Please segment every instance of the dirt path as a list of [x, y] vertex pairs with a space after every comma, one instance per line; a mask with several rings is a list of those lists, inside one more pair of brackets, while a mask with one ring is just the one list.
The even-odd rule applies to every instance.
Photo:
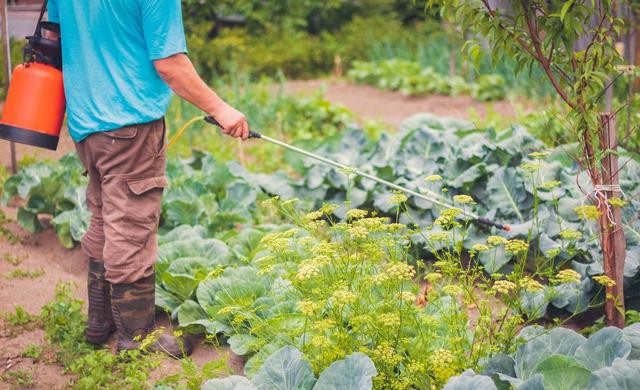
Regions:
[[[371, 86], [355, 85], [343, 80], [328, 80], [291, 81], [286, 84], [284, 91], [292, 93], [308, 93], [323, 88], [326, 96], [330, 101], [343, 104], [362, 120], [377, 120], [397, 128], [407, 118], [418, 113], [430, 113], [440, 116], [448, 116], [472, 120], [474, 116], [472, 113], [484, 119], [490, 111], [504, 118], [515, 118], [519, 110], [526, 110], [520, 106], [525, 105], [518, 102], [502, 101], [487, 103], [475, 101], [471, 96], [450, 96], [432, 95], [421, 97], [408, 97], [396, 92], [382, 90]], [[528, 106], [527, 110], [532, 110]]]

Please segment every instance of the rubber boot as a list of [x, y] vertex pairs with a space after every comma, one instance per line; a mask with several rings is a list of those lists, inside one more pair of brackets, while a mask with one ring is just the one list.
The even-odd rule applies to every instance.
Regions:
[[102, 345], [116, 329], [111, 310], [111, 298], [110, 283], [105, 280], [105, 270], [103, 262], [95, 259], [89, 258], [88, 287], [88, 318], [87, 327], [85, 333], [86, 340], [90, 343], [96, 345]]
[[[117, 329], [117, 340], [116, 347], [117, 351], [139, 349], [144, 338], [155, 329], [155, 274], [132, 283], [111, 285], [111, 299], [113, 316]], [[181, 358], [190, 354], [192, 349], [190, 343], [186, 340], [182, 340], [170, 335], [162, 333], [158, 336], [156, 341], [145, 347], [146, 350], [153, 352], [163, 352], [174, 358]]]

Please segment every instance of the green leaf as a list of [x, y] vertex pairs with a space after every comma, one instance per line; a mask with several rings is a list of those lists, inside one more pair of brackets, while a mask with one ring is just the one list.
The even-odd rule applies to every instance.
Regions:
[[615, 359], [611, 367], [605, 367], [593, 372], [590, 382], [586, 390], [633, 390], [640, 389], [640, 361], [634, 360]]
[[257, 337], [247, 334], [235, 334], [228, 339], [228, 343], [231, 349], [235, 354], [239, 356], [243, 356], [255, 351], [256, 347]]
[[498, 390], [496, 386], [490, 377], [483, 375], [478, 375], [472, 370], [468, 370], [458, 376], [455, 376], [449, 379], [449, 380], [442, 390]]
[[321, 373], [319, 378], [313, 389], [316, 390], [368, 390], [372, 389], [372, 379], [377, 375], [377, 371], [372, 360], [364, 354], [358, 352], [350, 355], [344, 359], [333, 363]]
[[631, 345], [623, 339], [623, 335], [622, 330], [614, 327], [606, 327], [591, 335], [588, 340], [575, 351], [575, 356], [583, 365], [592, 370], [596, 370], [601, 368], [610, 366], [616, 358], [626, 358], [629, 354], [631, 350]]
[[631, 346], [631, 350], [628, 359], [636, 360], [640, 359], [640, 323], [635, 323], [623, 329], [623, 339], [628, 342]]
[[247, 378], [237, 375], [233, 375], [228, 377], [220, 379], [211, 379], [205, 382], [201, 389], [202, 390], [256, 390], [256, 389]]
[[277, 351], [268, 358], [257, 373], [252, 382], [257, 390], [311, 390], [316, 380], [310, 365], [303, 357], [301, 352], [293, 347], [286, 346]]
[[[539, 363], [547, 357], [554, 354], [561, 355], [572, 356], [578, 348], [586, 342], [586, 338], [571, 330], [563, 328], [556, 328], [539, 336], [535, 336], [525, 344], [519, 347], [513, 359], [516, 361], [515, 370], [518, 378], [525, 380], [537, 372], [536, 368]], [[530, 327], [526, 327], [520, 334], [529, 332]]]
[[554, 354], [545, 359], [538, 364], [535, 370], [536, 373], [540, 373], [543, 377], [544, 387], [545, 390], [572, 390], [583, 389], [589, 382], [591, 375], [591, 371], [578, 362], [575, 357]]

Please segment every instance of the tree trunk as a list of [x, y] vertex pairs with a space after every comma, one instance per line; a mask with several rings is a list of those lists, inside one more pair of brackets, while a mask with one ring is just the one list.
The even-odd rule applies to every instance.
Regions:
[[607, 200], [613, 197], [621, 197], [621, 192], [619, 186], [618, 172], [617, 141], [615, 115], [611, 113], [601, 113], [600, 118], [600, 149], [604, 153], [602, 161], [601, 174], [602, 187], [596, 192], [599, 210], [601, 214], [599, 220], [604, 270], [605, 275], [614, 281], [615, 285], [606, 287], [605, 312], [608, 325], [623, 328], [625, 323], [623, 281], [623, 273], [626, 251], [626, 246], [620, 208], [609, 205]]

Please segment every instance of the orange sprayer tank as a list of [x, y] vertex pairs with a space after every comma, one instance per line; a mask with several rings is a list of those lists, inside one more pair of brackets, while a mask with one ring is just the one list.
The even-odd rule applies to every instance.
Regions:
[[[25, 63], [16, 67], [12, 76], [6, 100], [0, 121], [0, 138], [53, 150], [57, 148], [61, 128], [65, 112], [65, 100], [63, 84], [63, 79], [60, 62], [60, 42], [52, 38], [52, 34], [59, 32], [58, 26], [52, 23], [40, 22], [40, 26], [34, 37], [28, 37], [29, 43], [25, 49]], [[48, 34], [40, 35], [40, 29], [45, 30]]]

